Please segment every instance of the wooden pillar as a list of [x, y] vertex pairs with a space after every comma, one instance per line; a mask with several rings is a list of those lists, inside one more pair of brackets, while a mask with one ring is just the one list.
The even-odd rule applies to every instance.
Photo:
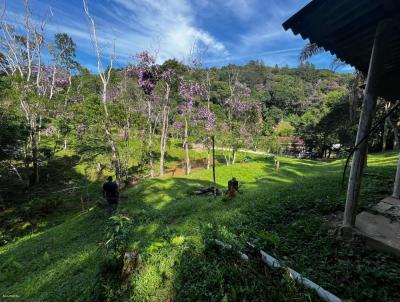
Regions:
[[400, 158], [398, 162], [396, 176], [394, 185], [393, 194], [392, 196], [398, 199], [400, 199]]
[[[356, 141], [356, 145], [366, 136], [371, 127], [375, 112], [378, 94], [378, 89], [379, 81], [384, 62], [383, 49], [384, 51], [384, 36], [387, 25], [387, 21], [383, 19], [377, 27], [371, 56], [365, 92]], [[356, 213], [360, 192], [362, 175], [367, 157], [367, 153], [368, 141], [366, 140], [354, 151], [347, 192], [347, 196], [343, 223], [344, 227], [352, 227], [355, 225]]]
[[217, 191], [216, 185], [216, 181], [215, 164], [215, 136], [212, 136], [212, 159], [213, 167], [212, 165], [213, 172], [213, 176], [214, 192], [214, 196], [216, 196]]

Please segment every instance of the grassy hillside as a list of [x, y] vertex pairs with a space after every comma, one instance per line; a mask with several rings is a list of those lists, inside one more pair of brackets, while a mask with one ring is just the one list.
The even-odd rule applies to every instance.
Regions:
[[[250, 262], [241, 261], [235, 251], [225, 250], [214, 244], [214, 239], [220, 239], [230, 244], [236, 249], [252, 254], [246, 245], [248, 241], [263, 249], [343, 299], [358, 301], [394, 301], [400, 298], [397, 288], [400, 283], [400, 260], [367, 249], [357, 242], [351, 244], [335, 241], [335, 224], [339, 219], [344, 203], [345, 190], [340, 186], [343, 161], [323, 162], [281, 158], [280, 172], [273, 171], [273, 160], [254, 156], [252, 160], [231, 166], [218, 166], [217, 177], [219, 186], [224, 187], [233, 175], [241, 182], [241, 195], [229, 202], [220, 197], [200, 197], [189, 195], [193, 189], [210, 184], [211, 171], [199, 171], [188, 177], [167, 177], [148, 180], [133, 188], [124, 191], [118, 216], [130, 219], [129, 226], [125, 228], [128, 250], [138, 251], [142, 259], [138, 272], [132, 277], [130, 290], [123, 290], [116, 286], [111, 271], [104, 275], [105, 261], [104, 244], [109, 238], [105, 228], [111, 224], [104, 210], [95, 207], [57, 217], [47, 225], [0, 248], [0, 293], [4, 295], [18, 295], [25, 301], [87, 301], [91, 299], [116, 299], [136, 301], [302, 301], [317, 300], [314, 294], [296, 286], [284, 270], [274, 271], [267, 268], [254, 256]], [[369, 207], [390, 193], [395, 171], [397, 154], [387, 153], [370, 156], [362, 197], [362, 208]]]

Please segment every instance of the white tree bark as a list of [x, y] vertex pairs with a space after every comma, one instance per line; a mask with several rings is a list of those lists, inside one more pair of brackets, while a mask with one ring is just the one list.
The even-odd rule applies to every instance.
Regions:
[[189, 118], [185, 117], [185, 122], [184, 139], [185, 157], [185, 167], [186, 175], [189, 175], [191, 172], [191, 168], [189, 152], [189, 146], [188, 137], [189, 139], [188, 133], [189, 129], [188, 128], [189, 124], [188, 123], [188, 119]]
[[90, 13], [86, 0], [82, 0], [83, 2], [84, 10], [89, 22], [90, 26], [90, 35], [96, 56], [97, 60], [97, 65], [99, 76], [103, 85], [102, 94], [102, 99], [105, 117], [105, 131], [107, 139], [111, 148], [112, 158], [112, 164], [115, 169], [115, 175], [119, 184], [121, 180], [121, 164], [119, 155], [116, 144], [114, 140], [110, 129], [109, 120], [109, 114], [107, 104], [107, 93], [115, 56], [115, 39], [113, 42], [113, 50], [109, 58], [109, 65], [108, 70], [105, 69], [102, 62], [102, 56], [100, 48], [98, 41], [96, 24], [93, 18]]
[[161, 131], [160, 148], [160, 171], [159, 169], [160, 176], [164, 176], [164, 163], [166, 147], [167, 142], [168, 138], [168, 134], [169, 114], [169, 101], [170, 87], [168, 83], [166, 83], [166, 90], [162, 112], [162, 127]]

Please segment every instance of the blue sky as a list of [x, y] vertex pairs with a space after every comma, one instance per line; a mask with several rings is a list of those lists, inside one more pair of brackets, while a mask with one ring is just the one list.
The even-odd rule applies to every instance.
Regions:
[[[208, 48], [204, 59], [206, 66], [222, 66], [230, 63], [243, 64], [252, 59], [262, 59], [267, 65], [298, 66], [298, 54], [306, 42], [299, 37], [294, 36], [291, 31], [285, 32], [281, 24], [292, 15], [307, 4], [310, 0], [160, 0], [88, 0], [90, 10], [98, 25], [99, 36], [104, 54], [110, 54], [110, 42], [116, 37], [116, 51], [118, 64], [122, 65], [131, 60], [134, 54], [145, 49], [156, 52], [160, 63], [171, 57], [183, 61], [187, 60], [196, 42]], [[94, 71], [96, 62], [89, 34], [88, 25], [83, 9], [82, 0], [30, 0], [35, 18], [40, 19], [48, 14], [51, 8], [52, 16], [47, 27], [50, 35], [59, 32], [65, 32], [72, 36], [77, 45], [79, 61]], [[7, 0], [8, 18], [17, 21], [23, 12], [22, 0]], [[317, 56], [310, 61], [320, 68], [328, 68], [333, 57], [326, 53]], [[351, 71], [350, 67], [344, 67], [339, 71], [346, 72]]]

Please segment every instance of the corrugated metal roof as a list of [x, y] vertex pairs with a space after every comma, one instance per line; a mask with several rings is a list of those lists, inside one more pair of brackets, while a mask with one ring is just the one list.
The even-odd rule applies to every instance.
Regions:
[[393, 21], [390, 27], [390, 31], [386, 35], [386, 45], [384, 63], [384, 79], [380, 88], [380, 95], [389, 98], [400, 98], [400, 0], [314, 0], [283, 24], [285, 30], [291, 29], [296, 35], [300, 34], [303, 39], [308, 39], [322, 47], [343, 61], [361, 71], [367, 74], [374, 40], [375, 31], [380, 21], [390, 17]]

